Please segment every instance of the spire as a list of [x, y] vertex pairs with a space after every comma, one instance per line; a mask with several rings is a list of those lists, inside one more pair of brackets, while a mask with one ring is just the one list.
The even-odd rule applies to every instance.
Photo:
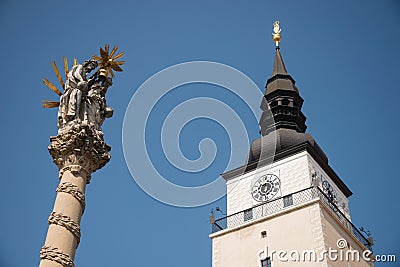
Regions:
[[276, 47], [276, 51], [274, 61], [274, 65], [272, 75], [273, 76], [277, 74], [288, 75], [286, 68], [284, 63], [280, 52], [280, 48], [278, 47]]
[[[276, 129], [282, 128], [295, 130], [295, 132], [304, 133], [307, 127], [305, 124], [306, 118], [301, 110], [303, 101], [295, 84], [295, 81], [287, 72], [280, 50], [279, 43], [281, 39], [280, 32], [279, 21], [274, 22], [274, 28], [273, 39], [276, 45], [276, 50], [273, 69], [271, 77], [267, 80], [266, 89], [263, 100], [260, 107], [263, 111], [259, 124], [261, 128], [260, 132], [263, 136]], [[270, 107], [271, 112], [267, 111]]]
[[272, 34], [273, 36], [273, 41], [275, 42], [276, 46], [276, 52], [274, 62], [274, 66], [273, 70], [272, 75], [273, 76], [277, 74], [282, 74], [286, 75], [288, 74], [281, 55], [280, 52], [279, 43], [281, 39], [281, 35], [280, 34], [281, 30], [279, 25], [279, 21], [275, 21], [273, 25], [273, 29], [274, 33]]

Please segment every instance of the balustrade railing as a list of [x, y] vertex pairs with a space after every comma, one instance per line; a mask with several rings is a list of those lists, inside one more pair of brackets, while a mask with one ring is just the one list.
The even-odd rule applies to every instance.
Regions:
[[310, 187], [285, 196], [281, 197], [256, 205], [249, 209], [238, 212], [222, 218], [217, 219], [212, 221], [212, 234], [222, 230], [236, 227], [257, 219], [271, 215], [283, 210], [318, 198], [322, 203], [332, 210], [342, 224], [357, 238], [365, 245], [365, 247], [372, 251], [372, 244], [352, 223], [342, 212], [326, 195], [319, 187]]

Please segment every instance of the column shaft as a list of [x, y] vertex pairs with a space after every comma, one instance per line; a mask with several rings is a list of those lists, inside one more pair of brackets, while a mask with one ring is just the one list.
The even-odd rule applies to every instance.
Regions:
[[75, 252], [80, 240], [80, 222], [85, 206], [85, 201], [84, 194], [87, 181], [84, 172], [75, 172], [73, 173], [69, 170], [61, 172], [61, 178], [60, 183], [57, 189], [57, 194], [53, 210], [49, 218], [49, 226], [45, 244], [41, 251], [41, 258], [40, 267], [68, 267], [73, 266], [73, 261], [75, 256]]

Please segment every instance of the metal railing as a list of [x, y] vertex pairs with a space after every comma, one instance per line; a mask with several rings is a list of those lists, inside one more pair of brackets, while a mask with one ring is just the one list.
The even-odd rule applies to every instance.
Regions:
[[330, 200], [322, 190], [318, 187], [314, 187], [316, 190], [318, 194], [320, 200], [324, 203], [334, 212], [341, 223], [348, 229], [349, 229], [352, 234], [368, 249], [372, 251], [372, 247], [373, 245], [361, 232], [342, 212], [336, 205], [336, 204], [330, 201]]
[[329, 199], [319, 187], [310, 187], [276, 199], [256, 205], [249, 209], [241, 211], [225, 217], [217, 219], [212, 221], [212, 234], [222, 230], [233, 228], [258, 219], [271, 215], [288, 208], [317, 199], [318, 199], [334, 212], [341, 223], [359, 240], [370, 250], [372, 251], [372, 244], [364, 236], [349, 220], [334, 203], [329, 200]]

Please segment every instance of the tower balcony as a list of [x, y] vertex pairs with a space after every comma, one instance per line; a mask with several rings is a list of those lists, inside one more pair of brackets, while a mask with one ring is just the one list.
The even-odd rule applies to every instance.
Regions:
[[313, 186], [282, 197], [277, 198], [257, 205], [245, 210], [232, 214], [228, 216], [216, 219], [212, 215], [210, 222], [212, 226], [212, 234], [223, 231], [229, 231], [244, 227], [260, 221], [267, 220], [282, 213], [289, 212], [293, 210], [299, 209], [309, 204], [318, 203], [331, 213], [349, 234], [359, 241], [366, 249], [372, 250], [373, 241], [369, 238], [366, 238], [363, 234], [342, 212], [319, 187]]

